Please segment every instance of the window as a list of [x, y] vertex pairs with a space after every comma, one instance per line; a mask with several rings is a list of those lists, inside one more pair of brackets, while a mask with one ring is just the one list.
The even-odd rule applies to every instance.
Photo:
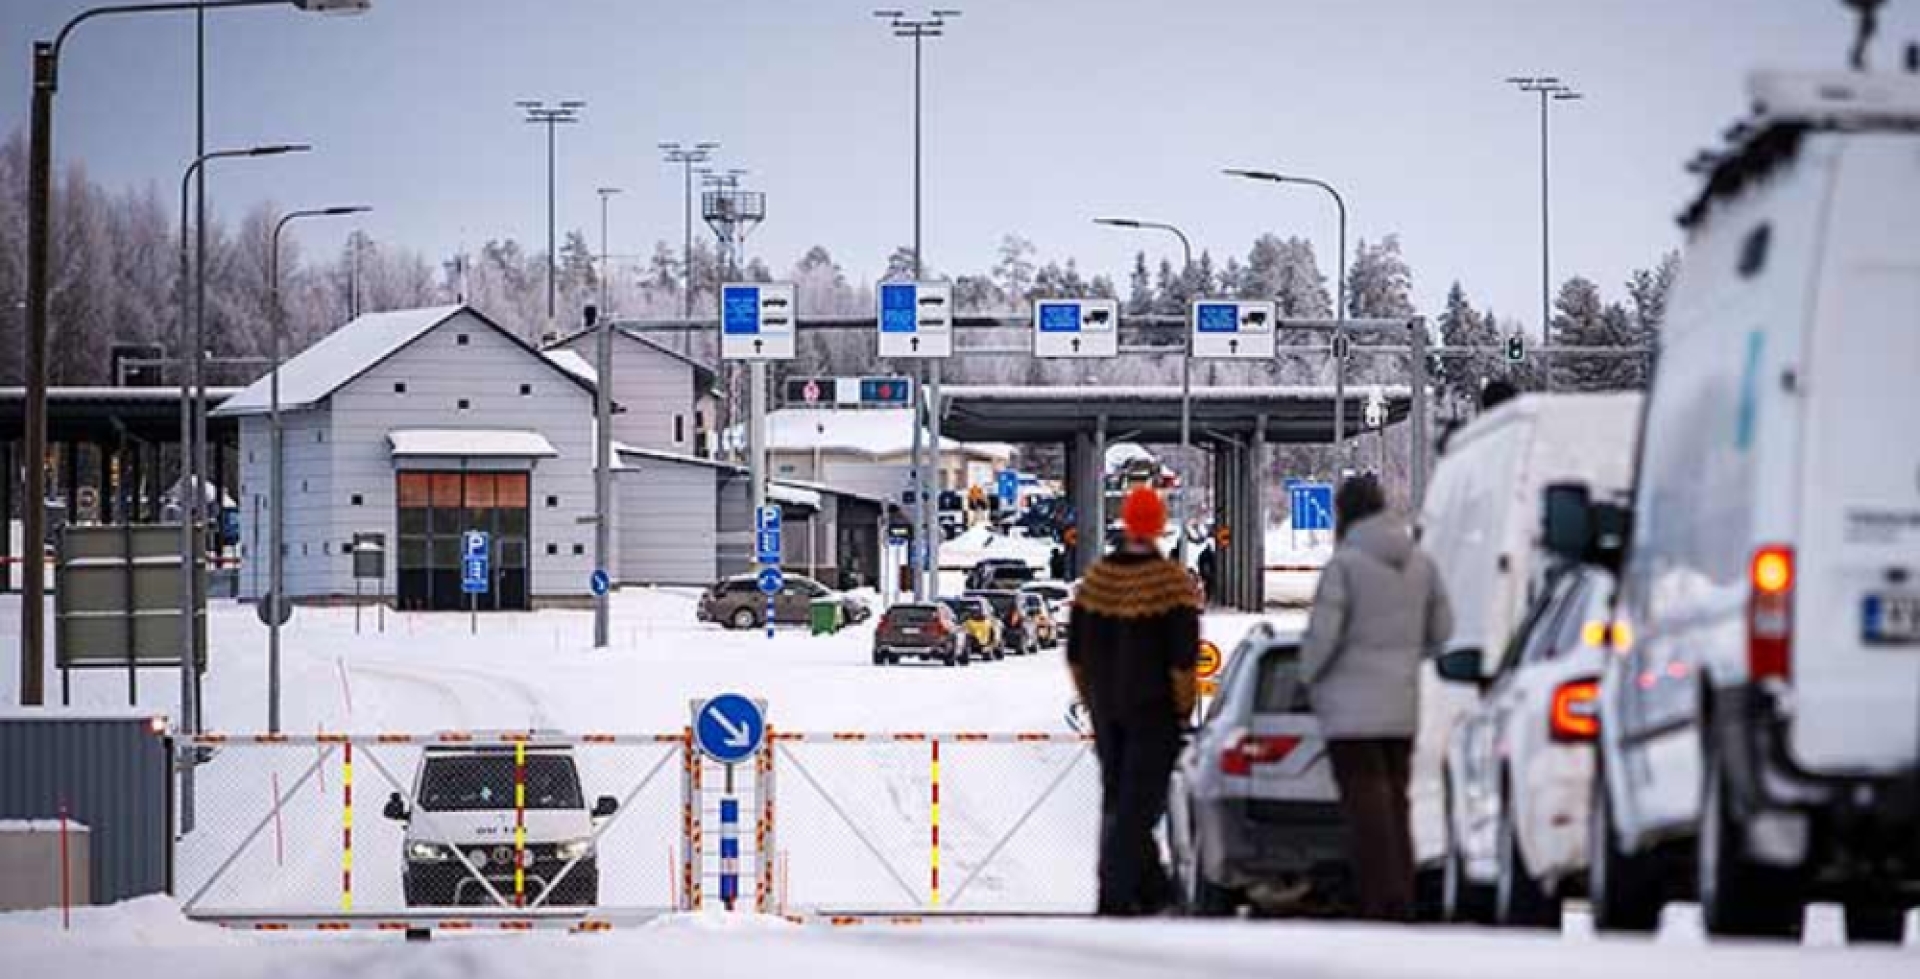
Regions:
[[1750, 232], [1743, 241], [1738, 261], [1737, 270], [1743, 278], [1749, 278], [1758, 274], [1765, 266], [1770, 244], [1770, 224], [1761, 224]]
[[528, 397], [532, 395], [533, 387], [530, 383], [521, 383], [519, 386], [519, 394], [523, 397]]
[[469, 345], [470, 341], [469, 335], [465, 333], [460, 333], [456, 335], [456, 344], [460, 346], [465, 346]]
[[325, 434], [324, 430], [316, 430], [315, 434], [317, 443], [324, 443], [325, 439]]
[[407, 391], [407, 384], [403, 381], [396, 381], [393, 385], [393, 390], [395, 394], [405, 394]]
[[576, 542], [572, 547], [572, 554], [575, 556], [582, 556], [585, 552], [584, 545]]
[[674, 417], [674, 442], [677, 444], [685, 442], [685, 423], [684, 415], [676, 413]]
[[323, 541], [323, 556], [331, 556], [331, 542], [327, 541]]
[[558, 505], [558, 497], [554, 495], [548, 495], [545, 500], [546, 507], [551, 508], [556, 508]]
[[546, 546], [546, 554], [550, 556], [557, 556], [558, 552], [558, 544], [549, 542]]
[[457, 404], [458, 410], [465, 411], [470, 409], [470, 400], [463, 398], [458, 400]]
[[301, 545], [301, 555], [303, 558], [309, 556], [309, 545], [304, 542]]
[[362, 494], [352, 494], [351, 499], [351, 505], [357, 507], [364, 505], [364, 499]]
[[247, 453], [247, 461], [250, 465], [255, 462], [255, 455], [253, 451], [249, 450]]
[[309, 492], [309, 486], [307, 480], [303, 479], [301, 483], [301, 491], [304, 493]]

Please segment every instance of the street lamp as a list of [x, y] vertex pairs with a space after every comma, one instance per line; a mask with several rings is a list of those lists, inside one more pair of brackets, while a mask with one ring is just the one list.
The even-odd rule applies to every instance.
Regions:
[[600, 268], [601, 287], [600, 316], [611, 318], [609, 274], [608, 227], [608, 206], [609, 198], [623, 191], [617, 187], [604, 186], [596, 189], [600, 204]]
[[1343, 468], [1347, 453], [1345, 435], [1346, 404], [1344, 394], [1346, 371], [1344, 325], [1348, 313], [1346, 264], [1347, 248], [1347, 210], [1343, 198], [1331, 184], [1316, 178], [1250, 169], [1230, 168], [1223, 171], [1227, 175], [1268, 182], [1316, 187], [1329, 195], [1335, 203], [1338, 215], [1338, 275], [1336, 291], [1336, 307], [1335, 404], [1333, 441], [1336, 449], [1336, 468]]
[[[1183, 565], [1188, 554], [1189, 500], [1196, 476], [1191, 457], [1191, 370], [1192, 354], [1189, 335], [1183, 349], [1181, 408], [1180, 423], [1183, 472], [1181, 488], [1176, 501], [1179, 530], [1177, 537], [1177, 555]], [[1193, 261], [1190, 239], [1182, 230], [1171, 224], [1127, 218], [1094, 218], [1094, 223], [1113, 227], [1165, 231], [1177, 237], [1183, 249], [1184, 261], [1181, 280], [1190, 287], [1192, 283]]]
[[284, 595], [284, 502], [283, 428], [280, 407], [280, 377], [285, 319], [280, 287], [280, 236], [286, 225], [297, 220], [367, 213], [371, 207], [353, 205], [292, 211], [279, 218], [272, 229], [268, 259], [270, 334], [269, 348], [270, 372], [270, 533], [268, 605], [269, 645], [269, 678], [268, 731], [274, 734], [280, 733], [281, 626], [287, 612], [287, 601]]
[[[694, 164], [707, 162], [720, 143], [707, 141], [694, 143], [690, 148], [678, 142], [664, 142], [657, 144], [663, 155], [663, 162], [682, 164], [684, 181], [683, 304], [683, 319], [689, 323], [692, 319], [691, 249], [692, 245], [692, 178]], [[691, 329], [683, 330], [683, 353], [691, 353]]]
[[[201, 717], [198, 691], [197, 566], [203, 549], [200, 537], [206, 478], [205, 393], [201, 371], [206, 349], [203, 326], [204, 296], [189, 287], [189, 197], [194, 178], [210, 160], [265, 157], [310, 151], [306, 144], [271, 144], [247, 148], [210, 151], [197, 156], [183, 172], [181, 187], [179, 270], [181, 295], [180, 324], [177, 339], [181, 347], [180, 356], [186, 368], [181, 379], [181, 478], [179, 486], [181, 517], [181, 722], [184, 730], [199, 730]], [[203, 278], [204, 267], [191, 270]]]
[[[933, 471], [939, 467], [941, 458], [941, 360], [932, 359], [926, 370], [930, 377], [929, 426], [921, 426], [918, 414], [920, 398], [916, 397], [916, 414], [914, 422], [914, 463], [919, 476], [917, 489], [918, 531], [922, 554], [916, 577], [916, 600], [938, 596], [937, 554], [939, 542], [937, 523], [937, 501], [929, 503], [939, 481]], [[873, 10], [874, 17], [887, 21], [894, 37], [912, 39], [914, 56], [913, 88], [914, 104], [913, 149], [913, 244], [914, 280], [921, 280], [924, 274], [922, 224], [922, 40], [943, 36], [947, 21], [963, 15], [959, 9], [933, 9], [923, 16], [909, 18], [902, 9]], [[931, 427], [926, 439], [931, 444], [930, 451], [922, 453], [923, 427]]]
[[556, 313], [557, 250], [555, 234], [555, 130], [558, 125], [580, 122], [578, 112], [588, 104], [581, 100], [563, 100], [553, 104], [538, 100], [519, 100], [514, 104], [525, 112], [525, 122], [547, 126], [547, 262], [548, 266], [547, 287], [547, 333], [552, 335]]
[[[33, 88], [29, 137], [25, 374], [25, 456], [28, 461], [23, 485], [26, 497], [24, 564], [25, 580], [22, 606], [20, 703], [38, 706], [44, 699], [44, 555], [45, 522], [46, 382], [49, 216], [50, 212], [53, 98], [57, 91], [60, 54], [69, 36], [80, 24], [96, 17], [141, 13], [196, 11], [288, 4], [290, 0], [184, 0], [173, 2], [97, 7], [83, 11], [66, 22], [51, 42], [35, 41], [32, 54]], [[372, 0], [291, 0], [291, 6], [310, 12], [338, 14], [363, 13]]]
[[[1522, 92], [1539, 94], [1540, 112], [1541, 264], [1542, 291], [1541, 296], [1541, 326], [1543, 346], [1551, 346], [1551, 286], [1549, 192], [1549, 101], [1577, 101], [1585, 97], [1555, 76], [1526, 77], [1526, 76], [1507, 77], [1506, 82]], [[1548, 383], [1552, 384], [1550, 368], [1547, 372]]]

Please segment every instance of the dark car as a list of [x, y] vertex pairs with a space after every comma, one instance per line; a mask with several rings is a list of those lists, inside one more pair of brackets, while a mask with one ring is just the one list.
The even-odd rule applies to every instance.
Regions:
[[1040, 647], [1039, 623], [1032, 617], [1024, 613], [1021, 593], [1010, 590], [979, 590], [967, 592], [967, 597], [985, 599], [1000, 619], [1005, 629], [1005, 647], [1008, 655], [1024, 655], [1037, 653]]
[[996, 590], [1013, 590], [1035, 579], [1036, 571], [1021, 558], [987, 558], [978, 562], [967, 573], [966, 588], [971, 591]]
[[901, 603], [891, 607], [882, 615], [875, 632], [872, 656], [874, 665], [890, 665], [911, 658], [937, 662], [948, 666], [965, 665], [970, 662], [970, 645], [965, 631], [950, 609], [939, 603]]
[[[755, 575], [738, 575], [718, 582], [701, 595], [696, 611], [697, 618], [704, 622], [714, 622], [733, 629], [749, 629], [765, 625], [768, 596], [761, 592]], [[786, 574], [782, 590], [773, 596], [774, 620], [776, 624], [804, 624], [809, 621], [811, 603], [818, 598], [837, 598], [841, 605], [845, 622], [861, 623], [871, 615], [870, 610], [858, 600], [828, 588], [806, 576]]]

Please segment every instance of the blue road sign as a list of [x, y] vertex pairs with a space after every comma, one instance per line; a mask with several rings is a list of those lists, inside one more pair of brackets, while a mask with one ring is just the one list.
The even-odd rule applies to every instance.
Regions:
[[784, 586], [784, 575], [778, 567], [768, 567], [762, 569], [758, 574], [758, 583], [760, 591], [764, 594], [770, 596], [778, 593]]
[[903, 406], [911, 404], [912, 380], [904, 377], [872, 377], [859, 379], [859, 396], [862, 404], [873, 405], [890, 405]]
[[766, 564], [779, 564], [782, 559], [782, 533], [778, 530], [761, 531], [756, 534], [757, 556], [759, 563]]
[[1201, 333], [1234, 333], [1239, 331], [1239, 306], [1234, 303], [1204, 303], [1199, 306], [1198, 313], [1197, 331]]
[[782, 524], [782, 512], [780, 507], [776, 505], [767, 505], [759, 508], [756, 514], [756, 530], [762, 532], [770, 531], [775, 532], [780, 531]]
[[603, 597], [609, 593], [611, 586], [611, 581], [609, 573], [602, 569], [595, 569], [590, 576], [589, 583], [592, 594], [597, 597]]
[[468, 531], [463, 535], [462, 592], [470, 594], [482, 594], [489, 591], [490, 567], [489, 535], [482, 531]]
[[708, 699], [700, 706], [695, 727], [695, 737], [698, 748], [710, 758], [723, 764], [734, 764], [752, 757], [761, 745], [765, 730], [764, 718], [757, 704], [744, 696], [728, 693]]
[[997, 494], [1004, 503], [1010, 505], [1016, 503], [1018, 499], [1020, 484], [1019, 472], [1012, 470], [1003, 470], [998, 473], [996, 486]]
[[912, 334], [918, 331], [917, 285], [913, 283], [892, 283], [881, 285], [881, 312], [880, 333]]
[[1292, 529], [1298, 531], [1333, 530], [1333, 488], [1330, 484], [1301, 482], [1288, 484]]
[[753, 336], [761, 333], [760, 290], [755, 287], [740, 286], [724, 288], [722, 322], [724, 334], [731, 335]]
[[1039, 330], [1044, 333], [1080, 333], [1082, 326], [1081, 304], [1061, 302], [1062, 303], [1042, 303], [1039, 312]]

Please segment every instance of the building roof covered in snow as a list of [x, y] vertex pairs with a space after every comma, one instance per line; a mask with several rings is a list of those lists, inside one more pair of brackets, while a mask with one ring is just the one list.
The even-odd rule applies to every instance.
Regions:
[[[912, 449], [914, 426], [911, 409], [901, 408], [866, 409], [784, 408], [767, 414], [767, 438], [769, 451], [794, 452], [815, 450], [886, 457], [908, 454]], [[964, 444], [950, 438], [942, 438], [942, 448], [948, 451], [961, 451], [984, 458], [1003, 459], [1011, 455], [1010, 447], [1000, 444]]]
[[388, 432], [393, 457], [548, 458], [557, 456], [558, 452], [545, 436], [535, 431], [487, 429], [402, 429]]

